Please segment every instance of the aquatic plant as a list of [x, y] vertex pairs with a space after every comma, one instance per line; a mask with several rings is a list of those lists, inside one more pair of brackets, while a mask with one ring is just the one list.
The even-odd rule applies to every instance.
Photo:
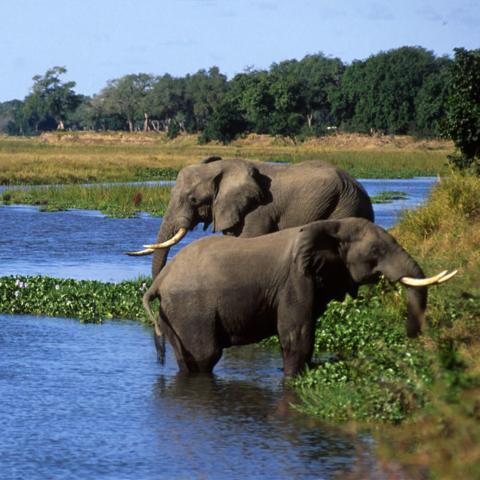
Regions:
[[115, 284], [96, 281], [51, 278], [43, 276], [8, 276], [0, 278], [0, 312], [14, 314], [32, 314], [73, 318], [77, 318], [82, 322], [89, 322], [100, 323], [107, 319], [128, 319], [148, 322], [142, 304], [142, 297], [147, 287], [147, 280], [140, 278], [134, 281], [127, 281]]
[[398, 191], [382, 191], [375, 195], [371, 196], [372, 203], [381, 204], [390, 203], [396, 200], [400, 200], [407, 199], [408, 195], [404, 192]]

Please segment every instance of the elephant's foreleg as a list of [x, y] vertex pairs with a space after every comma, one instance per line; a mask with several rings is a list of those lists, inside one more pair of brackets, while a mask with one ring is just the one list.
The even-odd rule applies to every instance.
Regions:
[[282, 351], [285, 376], [293, 376], [302, 371], [311, 360], [314, 346], [315, 321], [314, 321], [312, 297], [308, 294], [311, 286], [305, 283], [300, 288], [290, 291], [281, 299], [277, 315], [277, 329]]
[[314, 340], [313, 328], [308, 324], [304, 324], [292, 328], [288, 328], [279, 333], [279, 336], [282, 349], [284, 372], [284, 376], [294, 376], [301, 372], [311, 360], [313, 352]]

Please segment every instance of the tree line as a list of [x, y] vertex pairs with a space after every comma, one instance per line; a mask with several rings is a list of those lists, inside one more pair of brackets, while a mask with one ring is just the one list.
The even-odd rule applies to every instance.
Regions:
[[454, 58], [440, 57], [421, 47], [402, 47], [373, 55], [364, 60], [356, 60], [349, 64], [321, 53], [306, 56], [300, 60], [288, 60], [273, 64], [266, 70], [248, 69], [229, 80], [215, 67], [177, 78], [168, 74], [159, 76], [143, 73], [131, 74], [109, 81], [99, 93], [90, 97], [75, 93], [75, 82], [61, 80], [66, 71], [65, 67], [54, 67], [34, 77], [31, 91], [24, 99], [0, 103], [0, 131], [8, 134], [31, 135], [50, 130], [117, 130], [166, 132], [171, 138], [183, 132], [198, 133], [200, 141], [218, 140], [228, 142], [240, 135], [251, 133], [279, 135], [297, 138], [322, 135], [332, 130], [364, 133], [405, 134], [428, 136], [454, 135], [457, 130], [466, 138], [464, 147], [470, 156], [478, 156], [479, 128], [480, 50], [455, 49]]

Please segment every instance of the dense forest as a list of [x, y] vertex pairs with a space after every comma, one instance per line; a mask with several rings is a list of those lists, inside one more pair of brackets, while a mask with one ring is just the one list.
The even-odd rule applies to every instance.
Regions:
[[0, 132], [16, 135], [31, 135], [50, 130], [97, 130], [162, 131], [173, 137], [183, 132], [198, 133], [201, 141], [219, 140], [225, 143], [244, 133], [281, 135], [297, 138], [322, 134], [337, 130], [365, 133], [408, 134], [423, 136], [441, 136], [459, 127], [449, 115], [463, 101], [462, 116], [471, 115], [470, 130], [478, 128], [478, 101], [480, 77], [480, 50], [456, 49], [454, 58], [435, 56], [432, 52], [420, 47], [401, 47], [346, 64], [341, 59], [328, 57], [321, 53], [307, 56], [300, 60], [289, 60], [272, 64], [268, 70], [248, 69], [229, 80], [217, 67], [180, 77], [174, 77], [168, 74], [158, 76], [143, 73], [131, 74], [109, 81], [99, 93], [90, 97], [75, 93], [75, 82], [61, 80], [66, 71], [65, 67], [53, 67], [43, 75], [35, 75], [30, 93], [23, 99], [0, 103]]

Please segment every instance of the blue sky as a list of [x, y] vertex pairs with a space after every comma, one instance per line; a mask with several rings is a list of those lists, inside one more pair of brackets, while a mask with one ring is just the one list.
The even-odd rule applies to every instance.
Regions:
[[99, 92], [109, 80], [130, 73], [144, 73], [182, 75], [215, 65], [230, 77], [248, 67], [267, 68], [274, 62], [320, 52], [350, 62], [355, 59], [363, 59], [380, 51], [407, 45], [420, 45], [440, 55], [451, 55], [454, 47], [480, 48], [480, 0], [335, 0], [61, 0], [0, 0], [0, 101], [26, 97], [32, 85], [32, 77], [56, 65], [66, 66], [69, 74], [64, 78], [77, 81], [76, 92], [90, 95]]

